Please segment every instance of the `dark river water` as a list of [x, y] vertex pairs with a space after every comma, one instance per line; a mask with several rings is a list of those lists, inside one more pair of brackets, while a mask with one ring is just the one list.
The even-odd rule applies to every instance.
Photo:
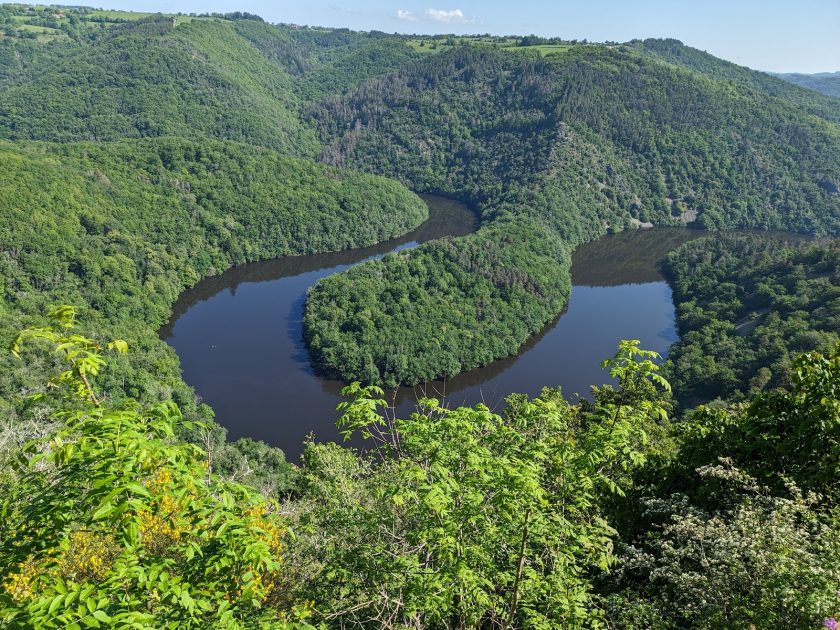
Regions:
[[[319, 279], [367, 259], [447, 235], [460, 236], [475, 230], [477, 217], [463, 205], [438, 197], [424, 196], [431, 212], [429, 221], [407, 236], [369, 248], [319, 255], [292, 257], [244, 265], [203, 281], [182, 295], [174, 307], [171, 323], [159, 332], [180, 356], [184, 378], [215, 411], [217, 421], [227, 428], [230, 439], [248, 436], [282, 448], [293, 461], [310, 433], [319, 441], [340, 440], [335, 424], [342, 383], [315, 375], [300, 331], [306, 289]], [[397, 414], [409, 414], [418, 394], [444, 396], [450, 406], [481, 402], [499, 409], [505, 396], [513, 392], [537, 395], [543, 386], [560, 386], [568, 397], [588, 394], [590, 385], [609, 381], [599, 361], [613, 355], [619, 339], [640, 339], [643, 347], [664, 354], [677, 338], [671, 292], [656, 266], [666, 252], [703, 233], [674, 227], [614, 234], [578, 248], [573, 257], [573, 285], [568, 310], [526, 343], [518, 355], [460, 375], [448, 381], [401, 389], [396, 396]]]

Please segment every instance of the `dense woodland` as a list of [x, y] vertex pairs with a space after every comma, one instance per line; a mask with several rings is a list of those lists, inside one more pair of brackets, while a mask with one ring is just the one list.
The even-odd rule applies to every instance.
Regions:
[[789, 82], [821, 93], [833, 97], [840, 97], [840, 72], [834, 72], [832, 73], [822, 73], [810, 74], [790, 73], [776, 75]]
[[766, 387], [788, 386], [792, 361], [799, 352], [829, 351], [840, 342], [840, 250], [835, 242], [824, 244], [805, 242], [790, 244], [781, 236], [771, 237], [752, 235], [721, 235], [688, 243], [669, 255], [664, 262], [673, 290], [681, 339], [671, 348], [667, 367], [668, 375], [679, 397], [689, 405], [717, 398], [740, 400]]
[[[700, 74], [654, 61], [628, 47], [626, 53], [609, 47], [582, 46], [541, 58], [476, 46], [456, 47], [317, 106], [312, 112], [326, 143], [323, 157], [327, 162], [390, 175], [412, 184], [461, 198], [480, 208], [486, 229], [462, 241], [461, 250], [517, 247], [502, 240], [511, 234], [541, 233], [544, 239], [573, 246], [634, 222], [667, 225], [689, 222], [710, 229], [739, 227], [780, 228], [813, 233], [836, 233], [840, 196], [837, 191], [840, 138], [837, 125], [798, 108], [802, 93], [769, 76], [765, 78], [782, 96], [761, 92], [752, 83], [735, 84], [728, 65], [719, 73]], [[437, 246], [429, 245], [411, 255], [412, 264], [435, 271], [404, 276], [402, 258], [360, 267], [351, 273], [369, 308], [334, 311], [334, 305], [345, 301], [347, 279], [338, 275], [320, 282], [306, 307], [309, 346], [328, 371], [349, 379], [371, 379], [413, 383], [485, 364], [505, 355], [552, 319], [566, 298], [568, 284], [548, 282], [567, 273], [569, 260], [538, 244], [507, 269], [524, 288], [500, 299], [457, 281], [440, 286], [441, 274], [454, 275]], [[438, 308], [438, 304], [473, 304], [478, 314], [483, 308], [477, 303], [515, 302], [519, 316], [499, 316], [490, 352], [473, 352], [473, 316], [462, 318], [463, 308]], [[369, 323], [382, 320], [394, 323], [387, 353], [369, 343]], [[422, 290], [436, 295], [434, 300], [406, 305], [392, 298]], [[429, 346], [426, 327], [411, 329], [395, 322], [435, 321], [434, 346]], [[459, 266], [470, 270], [476, 263], [465, 254]], [[483, 277], [494, 276], [486, 261], [479, 270]]]
[[[627, 340], [606, 363], [615, 382], [572, 404], [550, 388], [534, 399], [512, 393], [504, 410], [443, 407], [429, 399], [409, 418], [395, 418], [377, 385], [449, 376], [514, 352], [567, 304], [573, 248], [606, 233], [645, 224], [780, 229], [831, 237], [840, 229], [840, 101], [720, 60], [669, 39], [600, 44], [528, 37], [415, 37], [269, 24], [248, 13], [162, 16], [80, 8], [0, 5], [0, 343], [12, 351], [0, 353], [0, 621], [4, 627], [235, 628], [814, 628], [840, 614], [838, 497], [840, 356], [837, 347], [837, 246], [827, 239], [804, 243], [722, 234], [684, 244], [666, 259], [682, 336], [665, 364]], [[177, 356], [156, 336], [181, 290], [245, 261], [366, 246], [407, 232], [426, 219], [427, 207], [411, 191], [440, 193], [472, 204], [482, 222], [476, 234], [433, 242], [329, 277], [311, 289], [305, 313], [305, 334], [316, 368], [349, 381], [339, 427], [368, 441], [365, 451], [311, 442], [294, 465], [272, 446], [246, 439], [232, 444], [180, 376]]]
[[[43, 314], [56, 300], [85, 306], [90, 322], [147, 348], [145, 368], [118, 374], [123, 386], [114, 391], [144, 398], [169, 398], [174, 387], [182, 404], [194, 398], [180, 383], [176, 357], [153, 333], [168, 320], [170, 307], [185, 287], [236, 264], [284, 255], [320, 252], [369, 245], [409, 231], [425, 219], [428, 211], [422, 201], [396, 182], [284, 157], [272, 151], [227, 142], [163, 139], [101, 144], [36, 145], [16, 143], [3, 145], [0, 155], [7, 176], [0, 184], [0, 209], [7, 219], [0, 230], [2, 245], [3, 334], [8, 340], [29, 316]], [[37, 373], [11, 368], [7, 354], [2, 361], [9, 374], [2, 384], [3, 400], [41, 380]]]

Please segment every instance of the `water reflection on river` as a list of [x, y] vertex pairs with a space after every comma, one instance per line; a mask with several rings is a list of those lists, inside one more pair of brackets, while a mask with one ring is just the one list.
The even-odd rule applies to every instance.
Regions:
[[[429, 196], [430, 220], [407, 237], [362, 250], [287, 258], [237, 267], [220, 276], [206, 279], [182, 296], [174, 308], [171, 322], [160, 334], [178, 352], [186, 380], [215, 411], [217, 420], [228, 429], [230, 438], [249, 436], [283, 448], [291, 460], [296, 458], [308, 433], [320, 440], [339, 439], [334, 423], [342, 383], [314, 375], [300, 334], [305, 290], [321, 277], [340, 271], [362, 260], [446, 235], [462, 235], [475, 230], [475, 216], [461, 204]], [[620, 338], [641, 339], [643, 347], [665, 354], [676, 336], [670, 290], [657, 269], [657, 262], [672, 248], [702, 233], [676, 228], [637, 231], [608, 236], [578, 249], [574, 257], [572, 294], [567, 311], [529, 341], [518, 355], [422, 388], [404, 388], [396, 394], [398, 413], [410, 414], [417, 393], [445, 395], [449, 405], [484, 403], [497, 408], [511, 391], [536, 395], [544, 385], [561, 386], [566, 394], [586, 394], [591, 384], [604, 382], [608, 377], [599, 367], [601, 359], [612, 355]]]

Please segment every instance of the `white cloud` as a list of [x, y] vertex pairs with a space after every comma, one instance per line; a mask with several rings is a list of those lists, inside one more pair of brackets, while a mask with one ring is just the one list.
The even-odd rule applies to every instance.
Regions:
[[461, 9], [454, 9], [448, 10], [428, 8], [421, 16], [408, 10], [399, 9], [396, 13], [397, 19], [405, 21], [417, 22], [422, 20], [447, 24], [464, 24], [472, 22], [464, 13]]
[[443, 10], [429, 8], [425, 12], [425, 17], [430, 20], [433, 21], [450, 24], [457, 24], [469, 22], [461, 9]]

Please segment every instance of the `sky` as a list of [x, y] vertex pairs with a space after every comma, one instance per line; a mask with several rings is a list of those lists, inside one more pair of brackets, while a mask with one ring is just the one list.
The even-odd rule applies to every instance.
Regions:
[[105, 8], [168, 12], [226, 12], [238, 10], [260, 14], [266, 21], [407, 33], [450, 33], [533, 34], [591, 41], [625, 41], [636, 38], [675, 37], [690, 45], [736, 63], [760, 70], [780, 72], [815, 72], [840, 71], [840, 0], [464, 0], [111, 0]]

